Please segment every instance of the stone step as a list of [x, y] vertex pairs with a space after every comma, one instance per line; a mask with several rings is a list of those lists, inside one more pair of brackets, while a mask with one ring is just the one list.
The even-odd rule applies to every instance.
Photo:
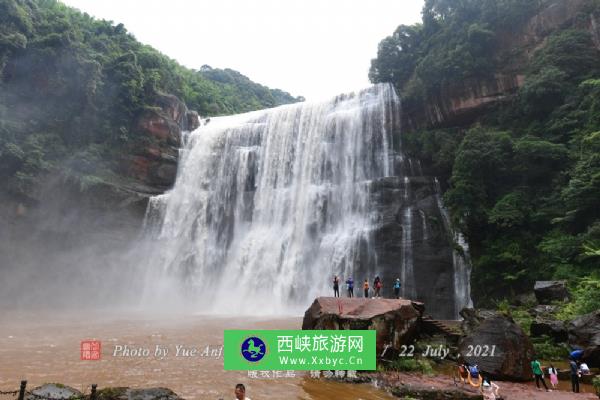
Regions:
[[429, 325], [433, 327], [437, 330], [450, 336], [461, 336], [462, 332], [460, 326], [461, 321], [456, 320], [436, 320], [429, 316], [425, 316], [427, 317], [422, 318], [422, 322]]

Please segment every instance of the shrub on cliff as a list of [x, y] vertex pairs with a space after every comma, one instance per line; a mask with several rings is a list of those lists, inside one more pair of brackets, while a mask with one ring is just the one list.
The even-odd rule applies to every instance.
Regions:
[[[138, 116], [147, 108], [154, 106], [161, 93], [169, 93], [179, 97], [191, 108], [206, 116], [243, 112], [302, 100], [280, 90], [272, 90], [256, 83], [232, 70], [195, 71], [186, 68], [149, 46], [141, 44], [120, 24], [97, 20], [56, 0], [1, 0], [0, 5], [0, 179], [7, 183], [3, 189], [16, 196], [26, 199], [37, 176], [52, 167], [62, 171], [73, 154], [86, 155], [91, 145], [104, 165], [94, 165], [114, 170], [115, 156], [125, 143], [134, 143], [137, 139], [134, 125]], [[234, 78], [233, 82], [216, 79], [220, 73]], [[78, 171], [90, 175], [89, 171]]]

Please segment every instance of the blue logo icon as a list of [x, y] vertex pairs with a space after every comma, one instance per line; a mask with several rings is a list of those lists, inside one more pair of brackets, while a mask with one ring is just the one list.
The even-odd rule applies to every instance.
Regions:
[[257, 337], [249, 337], [242, 343], [241, 348], [241, 353], [244, 358], [248, 361], [253, 362], [257, 362], [261, 360], [265, 356], [266, 352], [266, 346], [263, 340]]

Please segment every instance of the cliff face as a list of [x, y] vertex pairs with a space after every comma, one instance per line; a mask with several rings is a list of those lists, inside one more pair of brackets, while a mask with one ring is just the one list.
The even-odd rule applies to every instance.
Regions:
[[190, 131], [196, 129], [199, 125], [199, 115], [194, 111], [189, 111], [184, 103], [176, 97], [171, 95], [160, 95], [157, 100], [158, 107], [144, 112], [136, 122], [136, 129], [142, 136], [142, 146], [132, 146], [120, 161], [122, 173], [140, 184], [139, 191], [150, 195], [163, 192], [172, 186], [176, 176], [178, 156], [178, 150], [181, 146], [182, 136], [182, 131]]
[[586, 0], [557, 0], [534, 16], [519, 30], [498, 34], [498, 44], [494, 52], [497, 67], [493, 74], [486, 78], [470, 79], [459, 82], [453, 82], [451, 86], [442, 87], [437, 95], [427, 98], [422, 108], [405, 108], [403, 115], [403, 126], [408, 130], [442, 127], [468, 125], [476, 120], [489, 107], [513, 97], [524, 83], [526, 71], [535, 51], [544, 47], [549, 36], [559, 29], [571, 27], [589, 31], [596, 48], [600, 49], [600, 23], [595, 16], [586, 11]]
[[[120, 280], [134, 279], [137, 270], [133, 267], [145, 249], [139, 240], [148, 198], [167, 190], [174, 184], [183, 131], [195, 129], [199, 123], [198, 114], [188, 110], [184, 103], [173, 95], [159, 95], [153, 108], [140, 115], [134, 126], [136, 141], [115, 152], [114, 159], [106, 161], [116, 167], [110, 174], [104, 175], [101, 168], [94, 172], [93, 184], [82, 188], [81, 180], [56, 171], [47, 173], [30, 193], [30, 200], [25, 202], [0, 192], [0, 280], [11, 281], [11, 287], [0, 296], [1, 303], [23, 306], [31, 304], [48, 304], [67, 307], [86, 304], [110, 304], [114, 301], [128, 302], [133, 300], [116, 300]], [[32, 277], [39, 286], [39, 290], [20, 290], [26, 286], [31, 286]], [[84, 288], [84, 275], [87, 282], [95, 282], [93, 293]]]
[[[182, 132], [196, 129], [199, 125], [199, 115], [194, 111], [190, 111], [183, 102], [173, 95], [161, 94], [156, 97], [155, 106], [143, 112], [133, 124], [136, 140], [115, 152], [114, 159], [106, 160], [108, 165], [113, 165], [113, 171], [106, 177], [99, 166], [93, 184], [83, 187], [81, 181], [60, 172], [48, 172], [28, 195], [29, 200], [25, 202], [0, 192], [0, 222], [8, 228], [5, 232], [10, 238], [5, 240], [18, 242], [32, 231], [41, 232], [45, 235], [57, 237], [75, 232], [75, 237], [84, 236], [91, 232], [126, 232], [125, 236], [135, 233], [141, 226], [149, 197], [163, 193], [173, 185], [176, 177], [179, 149], [182, 143]], [[120, 235], [111, 233], [115, 238]]]

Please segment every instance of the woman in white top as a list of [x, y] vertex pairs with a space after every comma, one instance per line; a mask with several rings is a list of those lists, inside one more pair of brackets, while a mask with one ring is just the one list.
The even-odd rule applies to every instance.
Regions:
[[583, 376], [584, 375], [590, 375], [591, 373], [591, 372], [587, 364], [583, 362], [583, 363], [580, 364], [580, 370]]
[[499, 398], [499, 393], [498, 395], [499, 387], [499, 386], [493, 382], [490, 382], [489, 379], [484, 379], [484, 380], [481, 386], [481, 392], [483, 396], [484, 400], [495, 400]]

